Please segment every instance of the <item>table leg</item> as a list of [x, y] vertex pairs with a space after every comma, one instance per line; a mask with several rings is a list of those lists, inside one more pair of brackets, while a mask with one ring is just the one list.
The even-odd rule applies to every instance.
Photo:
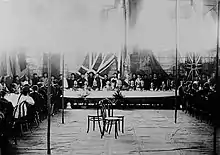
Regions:
[[122, 119], [122, 133], [124, 133], [124, 116]]

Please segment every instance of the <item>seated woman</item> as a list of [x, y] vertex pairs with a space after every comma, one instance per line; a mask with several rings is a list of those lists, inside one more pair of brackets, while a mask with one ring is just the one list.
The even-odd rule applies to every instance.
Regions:
[[166, 85], [164, 81], [162, 81], [161, 88], [162, 91], [166, 91]]
[[154, 84], [155, 83], [151, 82], [150, 87], [150, 91], [154, 91]]
[[118, 83], [114, 80], [112, 80], [111, 83], [111, 91], [114, 91], [116, 88], [116, 83]]
[[141, 79], [142, 81], [140, 74], [139, 75], [138, 73], [137, 78], [135, 81], [136, 90], [139, 91], [141, 90]]
[[22, 87], [23, 86], [28, 85], [32, 85], [32, 82], [27, 75], [24, 75], [23, 80], [21, 82]]
[[83, 89], [84, 91], [89, 90], [92, 88], [88, 87], [88, 81], [85, 81], [84, 84]]
[[72, 90], [77, 91], [78, 91], [79, 87], [78, 86], [78, 82], [76, 81], [74, 81], [73, 85]]
[[92, 88], [92, 90], [97, 91], [99, 90], [98, 85], [98, 83], [96, 79], [94, 77]]
[[130, 86], [129, 91], [134, 91], [135, 89], [135, 84], [134, 80], [131, 80], [130, 82]]
[[145, 85], [144, 80], [141, 80], [140, 85], [140, 90], [143, 91], [145, 90]]

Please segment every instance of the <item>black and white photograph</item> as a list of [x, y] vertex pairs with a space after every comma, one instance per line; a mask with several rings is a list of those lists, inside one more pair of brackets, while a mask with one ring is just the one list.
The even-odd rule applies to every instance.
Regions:
[[0, 155], [220, 155], [220, 66], [219, 62], [220, 38], [220, 0], [0, 0]]

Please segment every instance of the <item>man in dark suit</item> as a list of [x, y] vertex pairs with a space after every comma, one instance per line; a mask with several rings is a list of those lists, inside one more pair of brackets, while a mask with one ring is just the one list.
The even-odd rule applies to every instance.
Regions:
[[9, 143], [8, 139], [11, 137], [12, 131], [12, 126], [13, 107], [12, 103], [6, 100], [4, 97], [6, 93], [4, 90], [0, 92], [0, 118], [1, 116], [0, 123], [0, 145], [1, 151], [0, 153], [5, 154], [7, 154], [7, 147]]

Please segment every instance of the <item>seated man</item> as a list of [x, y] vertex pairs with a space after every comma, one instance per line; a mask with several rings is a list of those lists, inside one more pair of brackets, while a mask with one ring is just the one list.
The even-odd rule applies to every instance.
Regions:
[[131, 80], [130, 82], [130, 86], [129, 90], [132, 91], [136, 90], [135, 89], [135, 84], [134, 80]]
[[117, 89], [121, 90], [122, 88], [122, 81], [121, 80], [117, 80], [116, 85], [116, 89]]
[[111, 91], [111, 84], [109, 80], [105, 82], [107, 83], [106, 84], [103, 88], [104, 91]]

